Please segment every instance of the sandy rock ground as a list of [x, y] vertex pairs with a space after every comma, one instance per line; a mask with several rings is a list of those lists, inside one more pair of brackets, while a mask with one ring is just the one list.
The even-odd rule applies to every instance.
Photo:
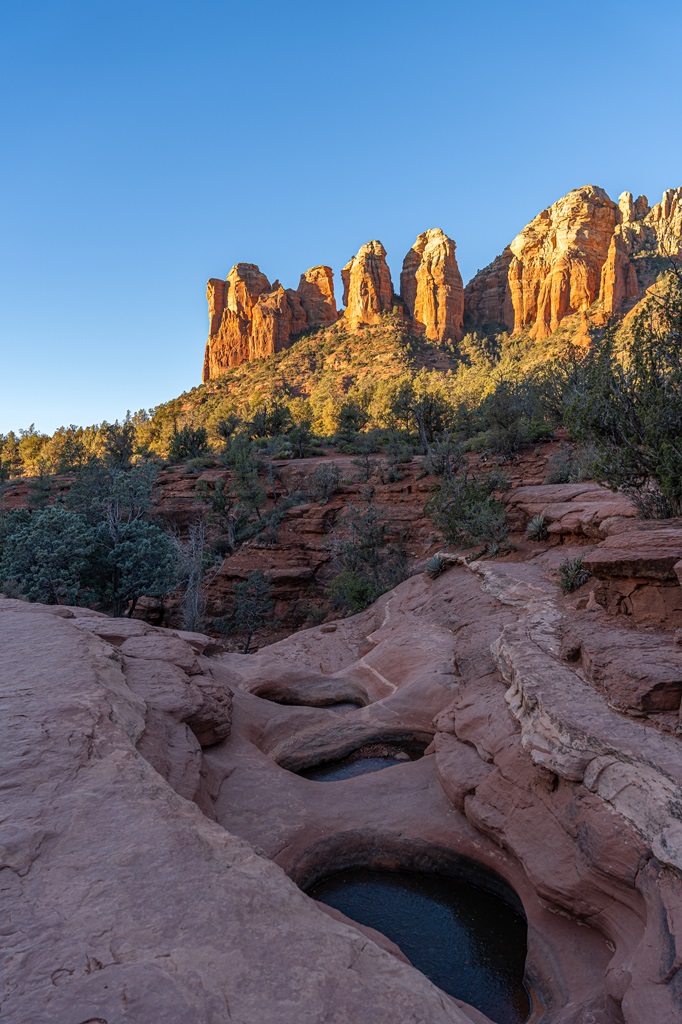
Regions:
[[[3, 811], [1, 872], [5, 938], [0, 1019], [16, 1024], [82, 1024], [149, 1021], [263, 1024], [481, 1021], [481, 1015], [444, 995], [401, 958], [387, 939], [327, 911], [300, 891], [328, 873], [349, 866], [402, 866], [442, 872], [489, 870], [516, 890], [528, 920], [527, 984], [533, 996], [533, 1024], [671, 1024], [682, 1020], [682, 774], [680, 714], [682, 652], [674, 623], [637, 614], [636, 602], [617, 604], [609, 586], [625, 589], [634, 563], [645, 594], [680, 589], [675, 567], [646, 554], [648, 532], [604, 493], [536, 488], [520, 495], [510, 511], [520, 529], [537, 507], [560, 528], [544, 544], [520, 544], [507, 558], [466, 563], [456, 555], [438, 580], [415, 575], [360, 615], [301, 631], [250, 656], [223, 653], [210, 638], [74, 609], [51, 609], [0, 599]], [[307, 766], [345, 756], [362, 745], [395, 742], [426, 744], [424, 757], [357, 778], [321, 783], [295, 774]], [[564, 597], [556, 584], [559, 562], [580, 553], [594, 569], [590, 584]], [[622, 551], [606, 574], [601, 554], [616, 538]], [[335, 702], [356, 702], [357, 708], [334, 709]]]

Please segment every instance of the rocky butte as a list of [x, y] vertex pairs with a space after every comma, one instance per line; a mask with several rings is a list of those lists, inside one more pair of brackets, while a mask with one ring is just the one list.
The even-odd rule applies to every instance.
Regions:
[[210, 279], [207, 289], [210, 325], [202, 380], [207, 381], [227, 369], [252, 359], [266, 357], [288, 347], [303, 332], [337, 323], [352, 332], [363, 325], [380, 323], [382, 315], [398, 308], [429, 340], [461, 340], [463, 315], [463, 288], [455, 254], [455, 243], [439, 229], [432, 229], [419, 236], [405, 258], [401, 279], [401, 295], [395, 295], [384, 247], [378, 239], [366, 243], [341, 271], [344, 311], [337, 312], [332, 269], [325, 266], [314, 267], [302, 274], [297, 290], [285, 289], [276, 281], [273, 286], [254, 264], [235, 264], [225, 280]]
[[342, 269], [344, 311], [337, 311], [332, 269], [319, 265], [303, 273], [297, 289], [285, 289], [276, 281], [273, 285], [255, 264], [237, 263], [224, 280], [212, 279], [208, 282], [209, 328], [203, 375], [204, 382], [248, 360], [267, 357], [290, 346], [301, 333], [338, 324], [352, 332], [363, 326], [380, 323], [383, 314], [398, 310], [409, 324], [434, 342], [460, 341], [465, 331], [505, 330], [517, 334], [525, 331], [540, 342], [551, 335], [570, 316], [601, 322], [608, 316], [628, 313], [671, 261], [682, 257], [682, 188], [668, 189], [659, 203], [650, 208], [647, 198], [624, 192], [616, 203], [599, 187], [589, 185], [568, 193], [532, 220], [491, 264], [480, 270], [464, 289], [453, 242], [440, 228], [421, 233], [404, 259], [400, 279], [400, 295], [395, 294], [383, 244], [376, 239], [365, 244]]
[[567, 194], [532, 220], [494, 261], [475, 276], [465, 289], [465, 318], [469, 330], [495, 325], [517, 334], [527, 329], [532, 337], [542, 340], [555, 331], [564, 319], [575, 314], [603, 316], [627, 313], [669, 265], [669, 260], [682, 257], [682, 188], [666, 190], [660, 203], [650, 208], [644, 195], [635, 200], [629, 192], [623, 193], [616, 205], [601, 188], [589, 185]]

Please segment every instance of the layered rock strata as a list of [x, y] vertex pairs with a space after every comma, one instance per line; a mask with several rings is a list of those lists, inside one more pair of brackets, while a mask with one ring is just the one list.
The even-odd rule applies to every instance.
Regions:
[[415, 325], [424, 332], [428, 339], [441, 342], [447, 339], [456, 342], [462, 339], [464, 300], [463, 285], [455, 254], [456, 244], [440, 229], [430, 229], [420, 235], [405, 257], [401, 274], [401, 296]]

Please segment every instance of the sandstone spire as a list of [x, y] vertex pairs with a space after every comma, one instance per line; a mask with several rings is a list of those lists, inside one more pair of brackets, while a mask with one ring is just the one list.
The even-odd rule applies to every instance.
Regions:
[[333, 323], [338, 319], [338, 315], [334, 293], [333, 273], [330, 267], [324, 266], [317, 266], [309, 269], [301, 276], [297, 292], [306, 314], [308, 325], [313, 326], [327, 325]]
[[386, 262], [386, 251], [380, 241], [374, 240], [362, 246], [357, 255], [348, 262], [341, 272], [344, 286], [343, 302], [346, 307], [344, 318], [349, 327], [354, 328], [361, 324], [372, 324], [380, 321], [382, 312], [391, 310], [393, 303], [393, 289], [389, 269]]
[[455, 254], [456, 243], [440, 229], [430, 229], [420, 235], [405, 257], [401, 274], [401, 295], [412, 319], [430, 340], [442, 341], [448, 338], [458, 342], [462, 336], [464, 302], [463, 285]]

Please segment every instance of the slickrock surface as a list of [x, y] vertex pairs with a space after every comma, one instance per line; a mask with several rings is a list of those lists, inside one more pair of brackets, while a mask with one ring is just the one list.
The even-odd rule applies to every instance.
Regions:
[[344, 321], [351, 329], [363, 324], [380, 323], [381, 314], [391, 310], [394, 296], [390, 273], [386, 260], [386, 250], [380, 241], [374, 240], [362, 246], [356, 255], [345, 266], [341, 272], [344, 288], [343, 301], [345, 306]]
[[455, 255], [456, 245], [441, 229], [430, 229], [420, 235], [405, 257], [401, 274], [401, 296], [416, 326], [423, 329], [427, 338], [438, 341], [449, 339], [455, 342], [461, 340], [464, 308], [464, 297], [462, 280]]
[[[477, 1015], [432, 987], [383, 937], [317, 905], [297, 889], [345, 867], [375, 866], [476, 874], [487, 868], [513, 887], [529, 922], [526, 981], [533, 998], [532, 1024], [679, 1024], [682, 1020], [682, 648], [671, 625], [641, 629], [635, 616], [604, 605], [604, 579], [564, 597], [556, 582], [561, 560], [581, 553], [595, 565], [614, 539], [646, 534], [610, 493], [589, 484], [518, 488], [512, 516], [527, 517], [538, 508], [562, 528], [546, 543], [522, 545], [505, 559], [471, 561], [449, 552], [450, 568], [434, 582], [417, 574], [357, 616], [301, 631], [250, 656], [225, 653], [211, 638], [75, 609], [46, 608], [0, 599], [3, 719], [5, 961], [0, 1015], [14, 1024], [149, 1021], [265, 1024], [481, 1021]], [[365, 747], [398, 742], [427, 744], [423, 758], [354, 778], [323, 784], [295, 773]], [[651, 582], [682, 589], [668, 576]]]
[[[190, 798], [201, 770], [202, 750], [186, 722], [195, 714], [197, 693], [185, 694], [182, 669], [143, 656], [119, 657], [120, 641], [110, 630], [110, 620], [1, 599], [0, 604], [0, 647], [2, 658], [2, 740], [3, 810], [2, 843], [3, 960], [0, 1016], [13, 1024], [131, 1024], [204, 1022], [208, 1024], [317, 1024], [321, 1021], [393, 1024], [398, 1019], [443, 1024], [465, 1024], [469, 1018], [419, 973], [378, 946], [365, 934], [328, 914], [247, 843], [209, 819]], [[223, 697], [211, 717], [220, 730], [228, 726], [229, 687], [212, 680], [206, 686]], [[169, 634], [148, 629], [144, 639], [168, 638]], [[203, 694], [202, 676], [188, 676]], [[159, 773], [171, 761], [175, 772]]]

